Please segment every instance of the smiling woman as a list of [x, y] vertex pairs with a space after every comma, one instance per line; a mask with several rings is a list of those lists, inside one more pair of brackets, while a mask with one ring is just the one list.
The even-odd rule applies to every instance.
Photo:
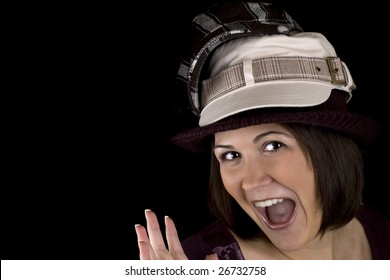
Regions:
[[167, 247], [156, 216], [150, 209], [146, 211], [147, 226], [136, 225], [140, 259], [390, 259], [390, 221], [382, 214], [363, 204], [364, 176], [363, 150], [375, 142], [382, 128], [375, 120], [348, 110], [348, 104], [355, 89], [355, 83], [347, 66], [324, 35], [316, 32], [305, 32], [291, 16], [275, 4], [256, 2], [230, 2], [219, 2], [194, 18], [191, 31], [193, 41], [188, 55], [184, 56], [179, 71], [179, 78], [185, 83], [192, 112], [198, 117], [199, 125], [175, 135], [171, 140], [177, 146], [198, 153], [211, 152], [211, 165], [209, 187], [209, 207], [217, 220], [184, 240], [180, 240], [173, 219], [165, 217]]
[[[284, 256], [290, 258], [313, 258], [308, 255], [301, 255], [300, 251], [307, 246], [323, 246], [326, 242], [324, 236], [329, 236], [328, 230], [337, 236], [342, 230], [331, 230], [344, 227], [360, 210], [361, 193], [363, 185], [361, 173], [363, 166], [358, 147], [350, 138], [326, 129], [318, 129], [312, 125], [292, 124], [272, 124], [255, 125], [215, 134], [215, 145], [210, 188], [212, 201], [210, 206], [214, 214], [236, 234], [239, 247], [245, 248], [240, 242], [256, 247], [256, 242], [268, 246], [259, 236], [259, 228], [276, 247], [285, 252]], [[344, 250], [342, 246], [337, 245], [334, 252], [328, 251], [322, 255], [320, 250], [313, 251], [315, 258], [331, 258], [330, 252], [337, 258], [359, 258], [356, 251]], [[194, 258], [199, 258], [196, 244], [203, 244], [193, 240], [209, 235], [207, 232], [199, 232], [198, 235], [184, 241], [183, 246], [189, 257], [195, 252]], [[269, 259], [278, 258], [278, 254], [274, 255], [265, 248], [243, 254], [246, 258]], [[352, 223], [349, 227], [355, 226], [361, 230], [360, 224]], [[366, 250], [361, 258], [370, 258]], [[342, 240], [343, 245], [353, 240]]]

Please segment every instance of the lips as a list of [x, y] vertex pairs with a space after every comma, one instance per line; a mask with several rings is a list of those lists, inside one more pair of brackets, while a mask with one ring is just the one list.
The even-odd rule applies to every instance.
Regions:
[[258, 211], [261, 217], [264, 222], [270, 229], [277, 230], [283, 229], [289, 226], [293, 221], [296, 215], [296, 210], [295, 203], [292, 199], [286, 198], [276, 198], [260, 201], [255, 202], [254, 205]]

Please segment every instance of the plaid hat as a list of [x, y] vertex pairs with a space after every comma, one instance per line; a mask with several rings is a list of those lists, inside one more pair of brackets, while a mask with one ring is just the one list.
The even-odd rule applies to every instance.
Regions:
[[375, 138], [380, 126], [374, 120], [349, 112], [346, 105], [352, 96], [351, 92], [356, 88], [346, 64], [338, 57], [332, 46], [322, 34], [304, 32], [297, 22], [275, 4], [258, 2], [224, 2], [215, 4], [207, 11], [195, 17], [192, 26], [192, 35], [193, 43], [188, 54], [183, 59], [178, 72], [178, 78], [186, 83], [190, 102], [193, 113], [199, 117], [199, 126], [174, 136], [171, 140], [174, 144], [193, 151], [201, 151], [208, 148], [206, 139], [215, 133], [257, 124], [296, 122], [328, 127], [346, 133], [364, 143], [371, 143]]

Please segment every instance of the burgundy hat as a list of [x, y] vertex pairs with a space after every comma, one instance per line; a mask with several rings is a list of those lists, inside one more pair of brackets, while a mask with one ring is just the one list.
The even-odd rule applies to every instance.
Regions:
[[347, 66], [338, 56], [329, 41], [320, 33], [306, 32], [284, 11], [274, 4], [258, 2], [225, 2], [216, 4], [207, 11], [195, 17], [192, 25], [194, 42], [190, 54], [183, 58], [177, 77], [186, 83], [190, 103], [194, 114], [199, 117], [199, 126], [175, 135], [171, 140], [175, 145], [197, 152], [209, 150], [209, 137], [217, 132], [241, 128], [246, 126], [270, 123], [289, 123], [294, 122], [327, 127], [347, 134], [360, 142], [368, 144], [374, 141], [380, 128], [377, 122], [367, 117], [348, 111], [347, 103], [351, 98], [355, 85]]

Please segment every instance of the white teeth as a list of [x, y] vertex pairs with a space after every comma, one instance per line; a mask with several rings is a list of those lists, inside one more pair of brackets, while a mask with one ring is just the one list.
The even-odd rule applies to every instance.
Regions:
[[279, 203], [283, 201], [283, 199], [279, 198], [281, 199], [272, 199], [264, 201], [254, 203], [256, 207], [260, 207], [262, 208], [274, 205], [274, 204]]

